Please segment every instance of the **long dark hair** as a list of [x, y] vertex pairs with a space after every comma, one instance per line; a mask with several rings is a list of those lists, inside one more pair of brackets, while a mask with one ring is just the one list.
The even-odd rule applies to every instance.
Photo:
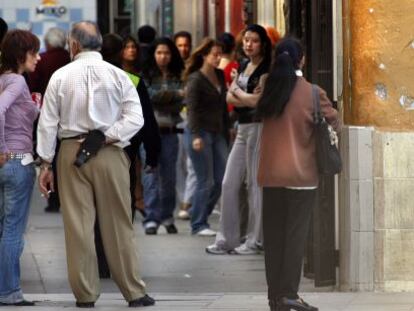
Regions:
[[[140, 72], [139, 59], [140, 48], [138, 43], [136, 39], [131, 35], [126, 35], [123, 39], [122, 49], [123, 51], [126, 47], [128, 43], [132, 42], [134, 45], [136, 49], [137, 55], [136, 53], [136, 57], [132, 65], [135, 72], [138, 73]], [[121, 60], [122, 62], [122, 59]]]
[[149, 50], [149, 56], [146, 62], [143, 66], [143, 74], [146, 78], [151, 80], [153, 78], [161, 75], [161, 72], [157, 64], [155, 58], [155, 54], [154, 56], [156, 50], [159, 45], [165, 45], [169, 48], [171, 55], [171, 60], [168, 66], [168, 71], [170, 75], [178, 79], [181, 79], [181, 75], [184, 68], [184, 63], [181, 57], [177, 48], [171, 39], [167, 37], [163, 37], [156, 40], [153, 44]]
[[223, 54], [228, 54], [232, 53], [236, 46], [236, 42], [235, 38], [232, 34], [228, 32], [225, 32], [218, 36], [217, 41], [218, 41], [222, 44], [223, 48]]
[[264, 27], [261, 26], [257, 24], [251, 24], [246, 27], [243, 32], [243, 38], [247, 31], [248, 32], [253, 32], [258, 34], [261, 42], [261, 54], [263, 58], [262, 62], [270, 64], [271, 60], [272, 48], [271, 42]]
[[117, 34], [113, 33], [108, 33], [103, 36], [102, 49], [101, 47], [100, 53], [102, 54], [103, 60], [108, 62], [117, 67], [121, 68], [121, 56], [120, 54], [122, 50], [123, 44], [122, 37]]
[[204, 61], [204, 57], [208, 55], [211, 51], [213, 47], [217, 46], [222, 47], [222, 44], [216, 40], [208, 37], [207, 37], [203, 39], [201, 43], [195, 50], [191, 55], [188, 61], [186, 69], [183, 75], [183, 80], [185, 81], [187, 80], [189, 75], [194, 72], [200, 69], [203, 65]]
[[289, 100], [297, 80], [296, 70], [298, 70], [304, 54], [301, 43], [296, 38], [289, 37], [282, 40], [275, 48], [274, 61], [268, 77], [261, 97], [257, 106], [257, 117], [261, 118], [276, 117], [280, 116], [283, 112], [286, 105]]

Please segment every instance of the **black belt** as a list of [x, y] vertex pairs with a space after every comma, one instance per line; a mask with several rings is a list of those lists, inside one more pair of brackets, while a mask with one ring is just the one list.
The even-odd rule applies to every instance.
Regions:
[[172, 134], [183, 133], [184, 131], [185, 130], [174, 127], [160, 127], [159, 130], [160, 134]]

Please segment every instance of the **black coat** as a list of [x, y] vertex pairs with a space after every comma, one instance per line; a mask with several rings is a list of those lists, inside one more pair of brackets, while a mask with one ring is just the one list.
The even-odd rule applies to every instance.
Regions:
[[138, 153], [139, 148], [142, 142], [143, 143], [146, 154], [146, 163], [144, 164], [154, 167], [158, 165], [158, 160], [161, 148], [161, 140], [157, 122], [155, 118], [153, 109], [150, 100], [146, 86], [143, 80], [141, 78], [137, 87], [137, 91], [140, 98], [143, 114], [144, 121], [144, 125], [140, 131], [130, 140], [131, 144], [124, 149], [128, 154], [132, 161]]

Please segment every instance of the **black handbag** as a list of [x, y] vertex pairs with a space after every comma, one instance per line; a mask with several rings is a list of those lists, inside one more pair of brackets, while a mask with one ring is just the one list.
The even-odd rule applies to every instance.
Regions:
[[86, 136], [85, 140], [81, 144], [77, 153], [75, 162], [74, 163], [75, 166], [80, 167], [88, 161], [97, 154], [100, 149], [104, 146], [105, 141], [105, 137], [104, 133], [99, 130], [91, 130]]
[[320, 104], [320, 98], [319, 89], [316, 85], [312, 85], [312, 92], [314, 111], [315, 138], [316, 156], [317, 165], [319, 174], [324, 175], [334, 175], [340, 173], [342, 169], [342, 160], [338, 149], [336, 145], [337, 141], [337, 137], [336, 133], [330, 125], [326, 121], [321, 111]]

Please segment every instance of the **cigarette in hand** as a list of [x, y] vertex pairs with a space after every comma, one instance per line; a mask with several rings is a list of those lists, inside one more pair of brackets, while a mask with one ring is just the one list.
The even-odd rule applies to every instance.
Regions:
[[[49, 194], [53, 191], [49, 190], [48, 189], [47, 196], [49, 196]], [[45, 195], [43, 194], [41, 194], [41, 197], [45, 197]]]

